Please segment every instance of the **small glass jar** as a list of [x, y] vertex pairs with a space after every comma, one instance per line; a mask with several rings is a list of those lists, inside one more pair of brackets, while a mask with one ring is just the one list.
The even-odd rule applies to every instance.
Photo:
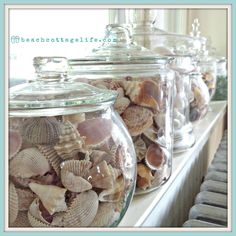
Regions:
[[173, 83], [174, 73], [166, 67], [170, 58], [164, 57], [154, 57], [148, 50], [133, 44], [128, 37], [125, 41], [125, 35], [129, 35], [126, 29], [118, 25], [107, 26], [107, 38], [110, 30], [112, 35], [116, 34], [118, 45], [104, 45], [99, 48], [94, 50], [93, 57], [93, 61], [70, 60], [70, 75], [77, 81], [86, 81], [91, 84], [98, 87], [110, 90], [116, 90], [119, 94], [114, 107], [121, 117], [126, 125], [133, 140], [137, 157], [137, 173], [136, 194], [146, 193], [155, 190], [167, 181], [170, 177], [172, 164], [172, 141], [173, 91]]
[[136, 157], [132, 140], [119, 116], [114, 111], [112, 106], [117, 96], [115, 91], [103, 90], [84, 83], [76, 83], [67, 79], [67, 58], [53, 57], [38, 57], [33, 59], [38, 77], [34, 82], [15, 86], [10, 89], [9, 136], [9, 227], [60, 227], [64, 228], [77, 227], [106, 227], [117, 226], [123, 217], [132, 199], [136, 180]]
[[202, 76], [200, 72], [199, 71], [195, 71], [190, 74], [191, 87], [192, 89], [194, 99], [193, 100], [190, 104], [190, 120], [191, 122], [195, 122], [201, 119], [207, 114], [209, 106], [210, 98], [209, 92], [207, 87], [203, 80], [202, 81]]

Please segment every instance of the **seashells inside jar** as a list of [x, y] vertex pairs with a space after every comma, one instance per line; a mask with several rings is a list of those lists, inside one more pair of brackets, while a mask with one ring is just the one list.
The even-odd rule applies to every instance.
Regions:
[[126, 211], [133, 196], [136, 179], [136, 158], [133, 143], [121, 119], [114, 111], [112, 106], [117, 96], [117, 92], [100, 89], [87, 84], [72, 82], [66, 78], [67, 62], [66, 58], [48, 57], [44, 58], [33, 58], [38, 78], [34, 82], [13, 87], [10, 90], [9, 149], [9, 227], [59, 227], [63, 228], [74, 227], [109, 227], [118, 225]]

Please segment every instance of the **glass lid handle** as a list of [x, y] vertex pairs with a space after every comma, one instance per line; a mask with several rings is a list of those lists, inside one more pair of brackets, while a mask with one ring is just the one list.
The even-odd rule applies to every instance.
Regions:
[[199, 38], [201, 33], [199, 30], [200, 24], [198, 18], [195, 18], [192, 24], [192, 32], [191, 30], [190, 34], [192, 37], [196, 37]]
[[48, 82], [51, 81], [58, 81], [65, 80], [67, 75], [68, 63], [67, 58], [63, 57], [34, 57], [33, 62], [34, 67], [37, 75], [37, 80], [42, 81]]

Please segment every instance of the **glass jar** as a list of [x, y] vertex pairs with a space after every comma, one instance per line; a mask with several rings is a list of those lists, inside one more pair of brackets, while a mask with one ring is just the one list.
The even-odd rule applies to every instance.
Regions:
[[136, 194], [146, 193], [158, 188], [168, 180], [171, 174], [172, 156], [172, 138], [173, 88], [173, 72], [168, 69], [167, 66], [169, 59], [168, 57], [154, 57], [154, 54], [148, 50], [133, 43], [130, 37], [128, 29], [119, 25], [113, 24], [106, 27], [106, 37], [111, 37], [116, 39], [116, 43], [108, 44], [104, 44], [100, 47], [93, 50], [93, 53], [89, 57], [92, 61], [86, 60], [85, 61], [74, 59], [70, 60], [70, 74], [75, 80], [82, 81], [86, 81], [91, 84], [98, 87], [111, 90], [117, 90], [119, 94], [114, 107], [121, 116], [129, 131], [132, 137], [137, 155], [137, 175]]
[[206, 85], [202, 79], [202, 76], [200, 72], [199, 71], [195, 71], [190, 74], [191, 85], [193, 93], [194, 100], [190, 103], [190, 120], [191, 122], [195, 122], [203, 118], [207, 113], [209, 107], [210, 97], [208, 89]]
[[136, 157], [132, 140], [121, 119], [114, 110], [112, 106], [117, 96], [115, 91], [103, 90], [84, 83], [76, 83], [71, 81], [66, 77], [67, 71], [67, 58], [51, 57], [38, 57], [33, 59], [38, 77], [34, 82], [15, 86], [10, 89], [9, 134], [9, 227], [104, 227], [117, 226], [123, 217], [131, 201], [134, 191], [136, 179]]

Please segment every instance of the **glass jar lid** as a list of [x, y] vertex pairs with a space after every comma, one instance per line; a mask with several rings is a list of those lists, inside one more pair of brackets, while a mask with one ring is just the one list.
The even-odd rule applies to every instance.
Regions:
[[78, 106], [82, 108], [87, 107], [91, 108], [95, 106], [97, 107], [106, 106], [113, 104], [117, 96], [117, 92], [97, 88], [87, 84], [68, 80], [66, 75], [68, 66], [67, 59], [63, 57], [36, 57], [34, 60], [34, 67], [38, 77], [32, 82], [10, 87], [10, 93], [9, 100], [10, 116], [16, 110], [50, 109], [54, 108], [61, 109], [71, 107], [77, 107]]

